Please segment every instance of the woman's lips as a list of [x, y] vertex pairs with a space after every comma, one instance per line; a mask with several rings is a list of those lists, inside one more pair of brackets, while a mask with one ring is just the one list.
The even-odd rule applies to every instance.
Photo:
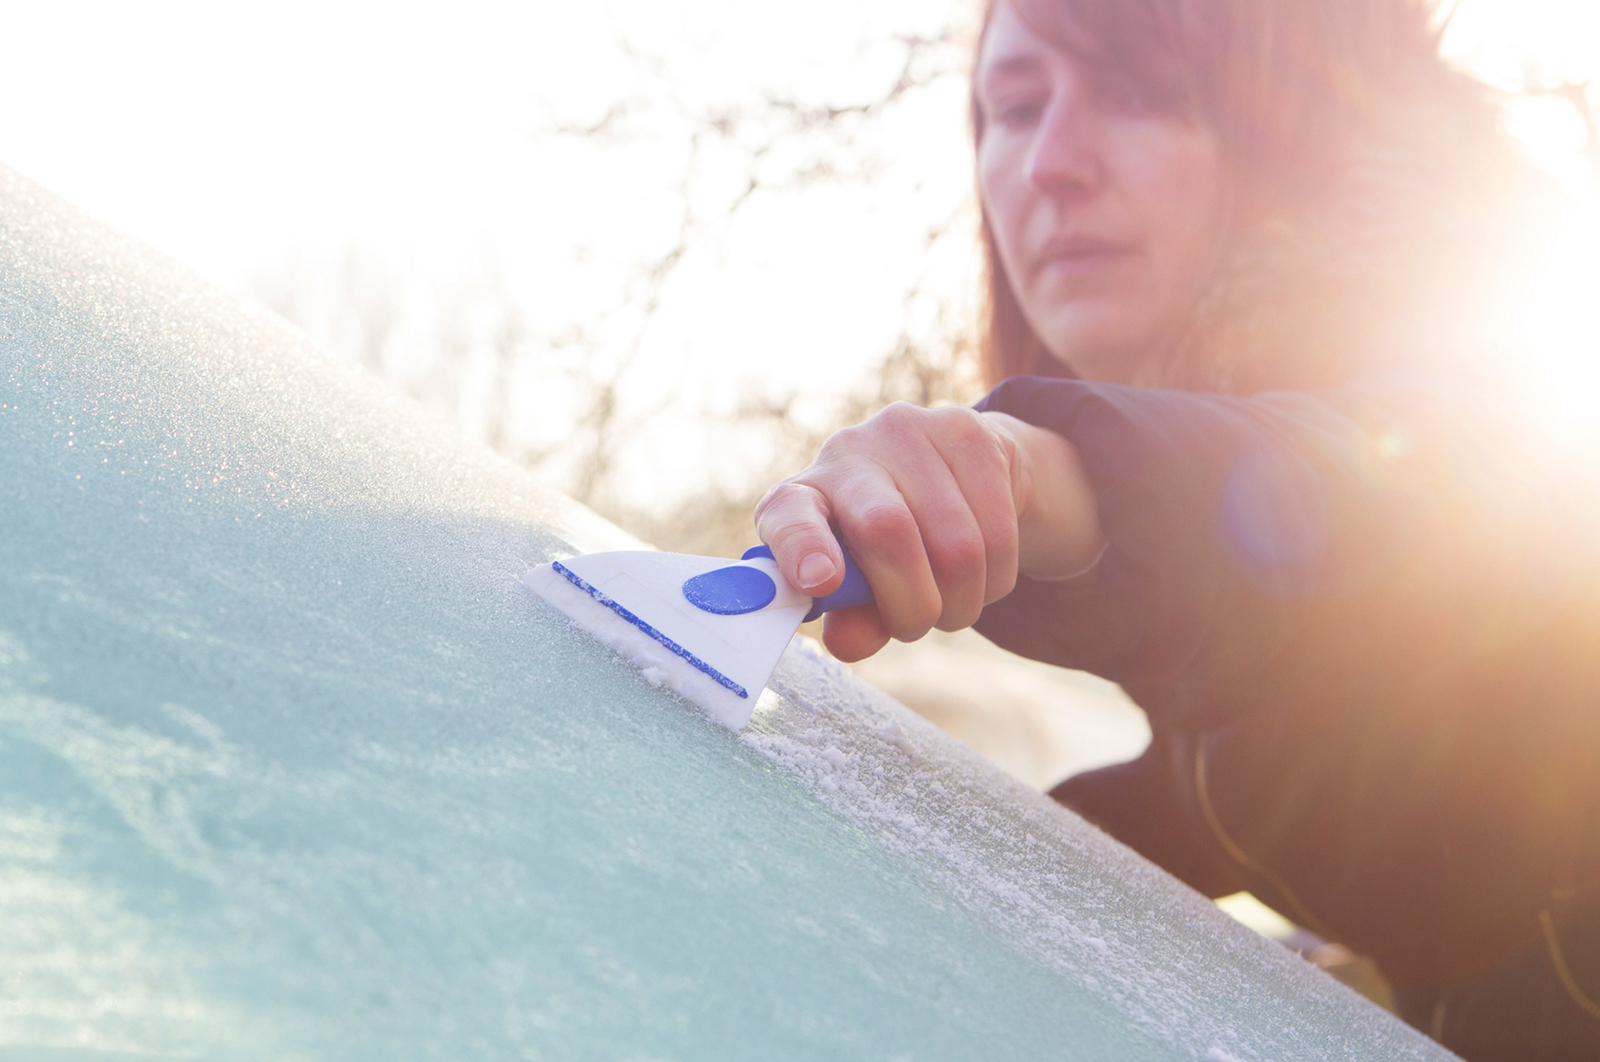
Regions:
[[1047, 271], [1069, 276], [1089, 275], [1122, 265], [1139, 253], [1138, 245], [1134, 243], [1084, 236], [1053, 239], [1045, 244], [1036, 258], [1037, 268], [1041, 273]]

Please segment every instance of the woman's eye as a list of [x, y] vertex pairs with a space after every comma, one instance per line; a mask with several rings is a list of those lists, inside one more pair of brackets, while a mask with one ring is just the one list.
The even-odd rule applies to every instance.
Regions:
[[1043, 111], [1043, 104], [1037, 101], [1028, 100], [1004, 103], [996, 109], [996, 119], [1000, 124], [1010, 128], [1019, 128], [1028, 126], [1036, 122]]

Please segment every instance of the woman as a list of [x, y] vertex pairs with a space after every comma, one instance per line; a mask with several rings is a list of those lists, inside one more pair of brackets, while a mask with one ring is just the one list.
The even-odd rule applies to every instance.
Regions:
[[1442, 64], [1428, 6], [1415, 0], [1000, 0], [987, 11], [973, 78], [973, 121], [989, 277], [986, 370], [995, 389], [975, 409], [894, 407], [831, 438], [811, 467], [774, 488], [757, 511], [758, 530], [793, 583], [816, 595], [838, 585], [843, 540], [873, 584], [877, 606], [829, 615], [824, 640], [841, 659], [862, 659], [887, 642], [971, 625], [1010, 650], [1119, 681], [1151, 717], [1153, 745], [1138, 761], [1068, 779], [1052, 795], [1209, 896], [1248, 889], [1316, 931], [1374, 957], [1394, 985], [1405, 1017], [1469, 1059], [1600, 1058], [1600, 664], [1600, 563], [1587, 470], [1537, 446], [1510, 389], [1493, 375], [1499, 268], [1517, 261], [1543, 194], [1499, 134], [1488, 90]]

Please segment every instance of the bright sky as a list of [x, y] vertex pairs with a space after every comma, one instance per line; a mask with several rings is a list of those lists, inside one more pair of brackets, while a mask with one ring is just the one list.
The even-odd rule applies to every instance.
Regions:
[[[682, 120], [664, 99], [700, 111], [775, 90], [838, 103], [868, 98], [893, 80], [899, 61], [895, 34], [937, 31], [963, 0], [815, 0], [802, 8], [718, 1], [617, 0], [608, 4], [470, 2], [442, 5], [351, 3], [86, 3], [64, 0], [9, 9], [7, 61], [0, 65], [0, 161], [240, 292], [294, 258], [326, 270], [351, 248], [417, 285], [447, 285], [492, 270], [549, 334], [592, 319], [617, 302], [637, 264], [671, 244], [685, 155]], [[927, 267], [922, 234], [963, 205], [970, 183], [960, 78], [952, 76], [906, 102], [855, 161], [872, 169], [875, 179], [768, 199], [678, 272], [648, 337], [643, 388], [726, 404], [744, 390], [836, 389], [881, 356], [902, 325], [901, 295]], [[1532, 67], [1559, 78], [1600, 80], [1600, 4], [1592, 0], [1462, 0], [1447, 40], [1452, 53], [1490, 78], [1509, 83]], [[1514, 123], [1536, 159], [1576, 189], [1590, 184], [1575, 110], [1554, 100], [1522, 108]], [[546, 133], [554, 121], [593, 122], [616, 103], [639, 97], [648, 105], [629, 120], [627, 142], [607, 150]], [[649, 446], [654, 459], [682, 467], [712, 460], [682, 429]], [[936, 266], [935, 286], [959, 291], [971, 267], [965, 251]], [[696, 192], [716, 208], [718, 164], [736, 170], [709, 156]], [[470, 394], [453, 411], [474, 432]], [[623, 54], [620, 41], [659, 66]]]

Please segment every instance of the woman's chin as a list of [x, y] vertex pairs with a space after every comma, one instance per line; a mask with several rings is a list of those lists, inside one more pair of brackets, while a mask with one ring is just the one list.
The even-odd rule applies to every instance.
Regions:
[[1140, 378], [1140, 370], [1160, 347], [1160, 331], [1149, 326], [1150, 317], [1141, 315], [1130, 321], [1130, 315], [1118, 313], [1083, 313], [1068, 321], [1060, 321], [1042, 337], [1047, 347], [1057, 359], [1082, 378], [1104, 382], [1130, 383]]

